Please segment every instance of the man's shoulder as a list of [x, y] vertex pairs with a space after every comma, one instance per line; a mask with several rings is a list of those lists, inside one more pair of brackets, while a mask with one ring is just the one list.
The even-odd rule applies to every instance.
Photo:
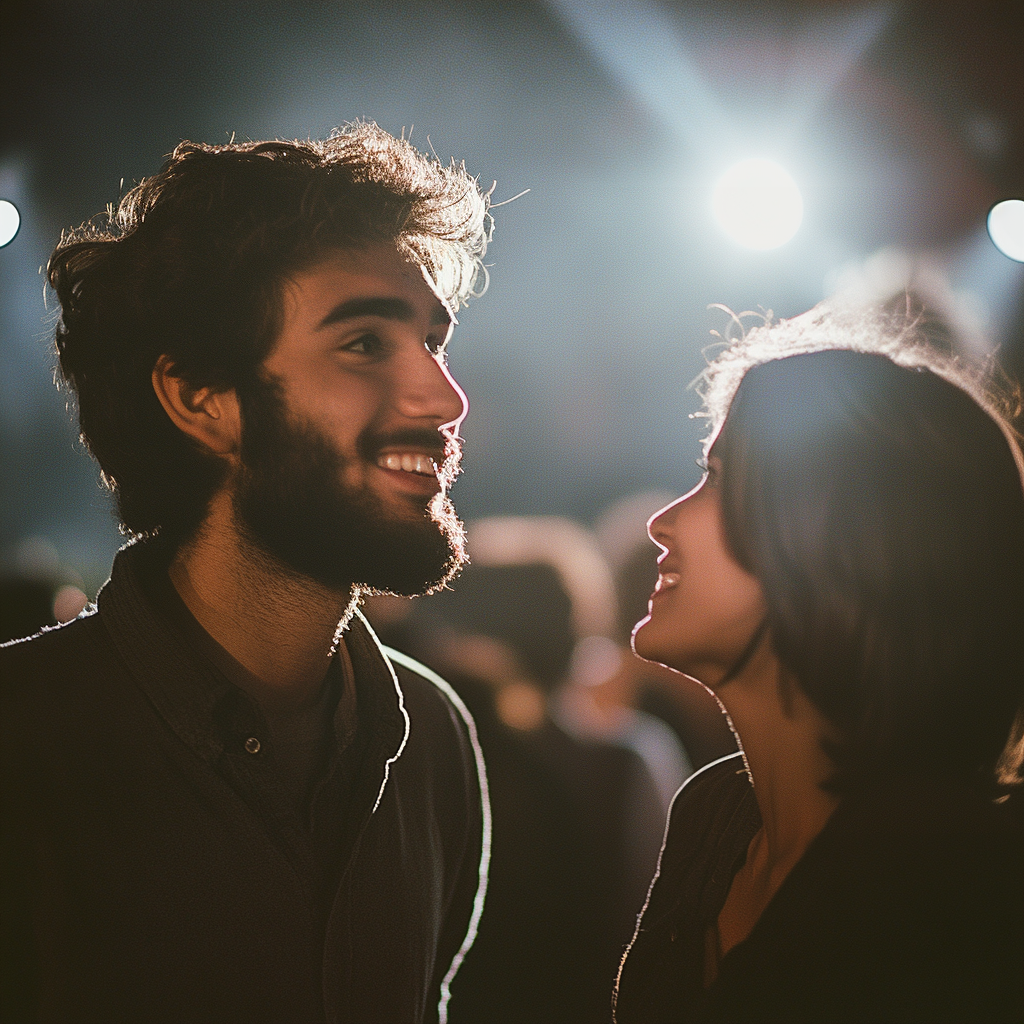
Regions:
[[109, 647], [109, 637], [99, 616], [91, 606], [89, 611], [63, 625], [44, 628], [37, 634], [0, 645], [0, 692], [7, 696], [15, 695], [28, 687], [35, 687], [44, 681], [56, 681], [83, 674]]
[[86, 614], [76, 620], [0, 646], [0, 752], [7, 774], [17, 764], [36, 764], [94, 734], [97, 724], [119, 688], [118, 678], [123, 674], [105, 626], [97, 614]]
[[47, 629], [34, 636], [0, 646], [0, 729], [7, 747], [30, 750], [35, 743], [43, 744], [45, 735], [72, 744], [96, 730], [101, 723], [109, 724], [111, 708], [126, 707], [125, 700], [135, 689], [128, 671], [101, 616], [88, 613], [64, 625]]

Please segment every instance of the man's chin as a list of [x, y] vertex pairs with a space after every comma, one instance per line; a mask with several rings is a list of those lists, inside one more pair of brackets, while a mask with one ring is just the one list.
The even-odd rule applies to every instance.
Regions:
[[360, 591], [367, 594], [406, 597], [415, 597], [429, 595], [445, 588], [459, 573], [467, 560], [450, 551], [443, 565], [428, 566], [422, 561], [416, 562], [410, 561], [400, 567], [394, 565], [378, 567], [372, 576], [366, 575], [363, 582], [355, 584]]
[[468, 561], [466, 531], [464, 524], [460, 519], [453, 503], [443, 490], [432, 498], [428, 506], [428, 515], [446, 541], [460, 568]]
[[395, 508], [378, 507], [375, 515], [360, 516], [361, 521], [350, 521], [322, 553], [324, 557], [306, 568], [314, 578], [349, 581], [364, 592], [411, 597], [432, 593], [443, 588], [456, 576], [467, 561], [465, 529], [448, 497], [441, 491], [433, 496], [426, 507], [416, 515], [395, 514]]
[[389, 532], [394, 542], [386, 552], [378, 551], [377, 562], [358, 585], [365, 592], [409, 597], [426, 595], [442, 589], [457, 576], [468, 560], [465, 529], [450, 499], [442, 492], [432, 497], [427, 510], [428, 516], [411, 523], [391, 522]]

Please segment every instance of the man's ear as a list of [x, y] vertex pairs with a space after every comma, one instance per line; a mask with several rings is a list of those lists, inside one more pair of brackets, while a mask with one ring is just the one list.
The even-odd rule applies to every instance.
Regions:
[[165, 354], [159, 357], [152, 372], [152, 384], [159, 401], [174, 424], [181, 430], [213, 454], [229, 458], [237, 454], [241, 445], [241, 412], [236, 392], [232, 389], [219, 391], [209, 387], [196, 388], [175, 373], [175, 366], [169, 356]]

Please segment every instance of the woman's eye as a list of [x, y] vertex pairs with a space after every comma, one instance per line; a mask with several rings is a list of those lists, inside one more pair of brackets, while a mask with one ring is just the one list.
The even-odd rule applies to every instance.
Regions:
[[721, 467], [719, 460], [715, 457], [704, 457], [695, 460], [697, 465], [702, 471], [704, 476], [703, 483], [710, 487], [716, 487], [719, 480]]

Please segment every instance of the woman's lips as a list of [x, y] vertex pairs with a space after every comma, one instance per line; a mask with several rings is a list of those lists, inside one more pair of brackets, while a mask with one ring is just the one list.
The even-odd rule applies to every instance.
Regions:
[[680, 578], [680, 573], [669, 571], [659, 573], [658, 579], [656, 583], [652, 598], [653, 599], [663, 594], [678, 585]]

